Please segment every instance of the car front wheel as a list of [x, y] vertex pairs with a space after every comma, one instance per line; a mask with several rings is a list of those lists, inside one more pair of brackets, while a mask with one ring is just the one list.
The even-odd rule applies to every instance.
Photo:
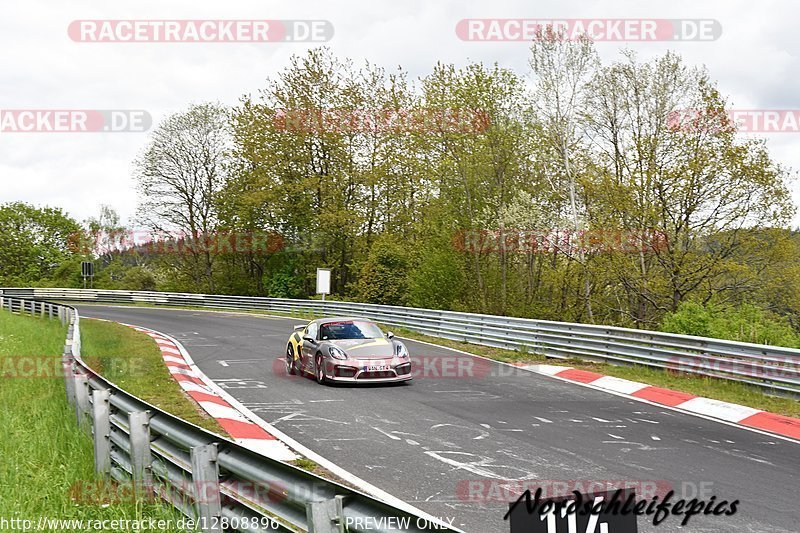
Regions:
[[316, 379], [319, 384], [325, 384], [327, 381], [324, 370], [323, 358], [321, 354], [316, 355], [315, 363]]
[[286, 370], [289, 375], [293, 375], [297, 374], [296, 360], [295, 360], [293, 351], [291, 345], [287, 346], [286, 358], [285, 363], [286, 361]]

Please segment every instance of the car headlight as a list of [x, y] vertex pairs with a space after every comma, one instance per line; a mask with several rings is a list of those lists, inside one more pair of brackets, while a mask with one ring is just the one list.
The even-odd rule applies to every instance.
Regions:
[[336, 359], [347, 359], [347, 356], [344, 351], [336, 347], [330, 347], [329, 350], [330, 355]]
[[406, 347], [401, 343], [397, 343], [396, 345], [395, 352], [396, 350], [396, 355], [401, 358], [408, 358], [409, 354]]

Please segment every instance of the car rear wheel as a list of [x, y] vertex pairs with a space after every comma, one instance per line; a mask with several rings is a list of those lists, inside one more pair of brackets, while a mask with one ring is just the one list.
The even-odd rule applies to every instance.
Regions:
[[316, 379], [319, 384], [324, 384], [328, 381], [325, 375], [324, 368], [323, 358], [321, 354], [317, 354], [315, 361], [315, 369]]
[[293, 351], [292, 346], [288, 344], [287, 349], [285, 361], [286, 363], [286, 370], [289, 375], [295, 375], [298, 373], [297, 369], [296, 362]]

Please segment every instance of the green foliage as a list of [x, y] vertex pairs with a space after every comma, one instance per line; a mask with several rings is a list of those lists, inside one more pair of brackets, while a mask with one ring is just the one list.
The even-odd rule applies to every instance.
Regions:
[[453, 309], [458, 307], [465, 286], [466, 276], [464, 270], [464, 263], [462, 254], [453, 249], [450, 242], [426, 247], [419, 253], [413, 268], [408, 272], [408, 302], [411, 306], [438, 309]]
[[[785, 227], [793, 212], [788, 186], [790, 173], [772, 160], [763, 143], [737, 135], [735, 127], [720, 120], [728, 103], [704, 69], [687, 65], [674, 52], [643, 61], [629, 51], [613, 61], [600, 61], [589, 40], [571, 41], [552, 34], [533, 43], [528, 73], [476, 61], [462, 65], [438, 63], [416, 82], [401, 69], [391, 70], [338, 57], [326, 47], [293, 56], [284, 70], [233, 109], [201, 104], [170, 116], [155, 130], [136, 167], [140, 190], [140, 212], [152, 227], [177, 227], [186, 232], [280, 233], [285, 249], [168, 253], [96, 253], [98, 287], [156, 287], [161, 290], [306, 298], [313, 295], [314, 269], [332, 267], [332, 298], [409, 305], [558, 320], [657, 328], [666, 314], [665, 328], [691, 334], [728, 336], [756, 342], [793, 342], [791, 326], [800, 327], [800, 236]], [[75, 258], [66, 257], [62, 267], [35, 280], [80, 287]], [[114, 236], [120, 229], [117, 214], [106, 208], [86, 225], [92, 231]], [[675, 110], [699, 110], [691, 123], [673, 127]], [[473, 117], [469, 129], [442, 117]], [[603, 236], [598, 246], [584, 239], [585, 233]], [[467, 232], [482, 238], [454, 244]], [[715, 302], [715, 307], [685, 302]]]
[[43, 286], [73, 288], [82, 288], [81, 266], [81, 262], [87, 258], [73, 256], [61, 261], [59, 265], [53, 271], [49, 278], [41, 280], [38, 284]]
[[694, 302], [688, 301], [682, 303], [679, 307], [677, 311], [667, 314], [662, 321], [661, 329], [666, 332], [690, 335], [712, 337], [712, 328], [711, 326], [714, 315], [719, 311], [712, 305], [705, 305]]
[[[230, 118], [228, 108], [212, 103], [192, 104], [187, 110], [167, 116], [152, 133], [145, 149], [135, 161], [134, 165], [139, 194], [138, 216], [150, 229], [163, 233], [165, 229], [180, 242], [204, 242], [215, 237], [215, 232], [219, 229], [216, 197], [225, 185], [230, 140]], [[182, 246], [180, 253], [173, 253], [169, 259], [172, 269], [180, 278], [179, 282], [188, 282], [202, 291], [215, 292], [214, 263], [219, 255], [191, 246]], [[115, 225], [114, 217], [101, 217], [109, 225]]]
[[7, 286], [37, 284], [52, 275], [60, 263], [75, 255], [72, 246], [81, 229], [78, 223], [58, 209], [48, 207], [38, 208], [28, 204], [17, 202], [0, 205], [0, 284]]
[[118, 289], [140, 291], [155, 291], [157, 286], [156, 279], [153, 273], [148, 269], [144, 267], [133, 267], [126, 270], [122, 279], [122, 280], [118, 285]]
[[266, 283], [268, 296], [278, 298], [302, 298], [307, 296], [304, 292], [304, 283], [303, 276], [298, 267], [294, 261], [287, 261], [284, 265], [270, 274]]
[[683, 302], [676, 311], [666, 315], [662, 324], [662, 330], [667, 332], [726, 339], [736, 341], [792, 347], [800, 347], [800, 335], [784, 318], [776, 317], [752, 304], [743, 304], [731, 309], [725, 308], [712, 304], [705, 305], [694, 302]]
[[374, 243], [361, 270], [357, 287], [357, 297], [363, 302], [392, 305], [404, 305], [407, 299], [406, 280], [408, 274], [409, 262], [408, 256], [409, 252], [406, 244], [391, 235], [386, 235]]

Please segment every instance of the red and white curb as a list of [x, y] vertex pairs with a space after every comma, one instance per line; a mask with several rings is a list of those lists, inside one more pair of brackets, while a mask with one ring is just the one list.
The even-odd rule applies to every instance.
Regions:
[[793, 439], [800, 439], [800, 419], [776, 414], [737, 404], [701, 397], [686, 393], [653, 386], [642, 383], [569, 367], [543, 364], [534, 365], [514, 364], [519, 368], [540, 374], [552, 376], [564, 380], [583, 384], [606, 391], [643, 400], [676, 409], [771, 433]]
[[657, 387], [642, 383], [565, 366], [542, 364], [508, 363], [454, 348], [412, 338], [408, 340], [489, 361], [500, 365], [509, 366], [610, 393], [619, 396], [657, 405], [722, 423], [796, 442], [800, 441], [800, 419], [777, 414], [737, 404], [706, 398], [683, 392]]
[[191, 360], [187, 360], [185, 350], [177, 341], [166, 335], [156, 331], [128, 324], [124, 324], [151, 337], [158, 345], [165, 363], [170, 373], [184, 391], [200, 405], [210, 416], [214, 418], [236, 443], [270, 458], [282, 461], [296, 460], [298, 457], [290, 448], [220, 396], [214, 388], [206, 384], [204, 380], [205, 376], [197, 369]]

